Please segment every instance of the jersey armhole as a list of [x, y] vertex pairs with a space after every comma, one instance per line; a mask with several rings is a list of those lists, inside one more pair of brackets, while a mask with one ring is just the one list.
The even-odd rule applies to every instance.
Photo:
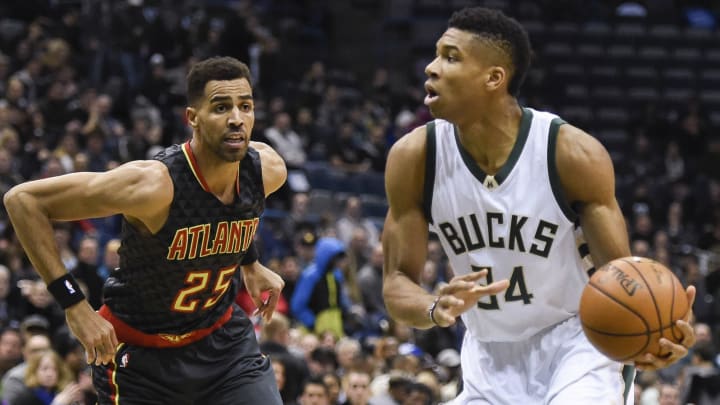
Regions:
[[426, 124], [426, 151], [425, 168], [424, 185], [422, 205], [424, 213], [428, 223], [432, 224], [432, 203], [435, 175], [436, 153], [436, 138], [435, 121], [432, 121]]
[[555, 200], [568, 220], [574, 223], [578, 219], [578, 215], [569, 204], [565, 197], [560, 180], [556, 162], [556, 153], [557, 139], [560, 126], [567, 123], [560, 118], [555, 118], [550, 122], [547, 156], [548, 160], [547, 164], [549, 177], [552, 190]]

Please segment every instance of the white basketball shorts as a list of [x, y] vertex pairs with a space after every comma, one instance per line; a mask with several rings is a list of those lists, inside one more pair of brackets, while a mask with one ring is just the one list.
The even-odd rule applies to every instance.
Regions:
[[[573, 317], [524, 341], [518, 342], [481, 342], [473, 338], [470, 332], [466, 332], [461, 353], [461, 363], [463, 378], [463, 388], [458, 397], [448, 403], [454, 405], [500, 405], [504, 404], [551, 405], [633, 405], [632, 385], [626, 402], [624, 396], [626, 384], [622, 374], [623, 364], [610, 360], [595, 349], [584, 336], [578, 317]], [[629, 379], [634, 378], [634, 372]]]

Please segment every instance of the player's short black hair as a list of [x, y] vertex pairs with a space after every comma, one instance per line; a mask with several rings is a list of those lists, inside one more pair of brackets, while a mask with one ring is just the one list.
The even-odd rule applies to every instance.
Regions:
[[480, 7], [470, 7], [454, 12], [448, 22], [448, 27], [474, 33], [483, 38], [494, 42], [511, 56], [514, 72], [508, 85], [508, 92], [516, 97], [529, 69], [531, 56], [531, 47], [527, 32], [519, 22], [505, 15], [502, 11]]
[[214, 80], [232, 80], [245, 78], [252, 85], [251, 81], [250, 70], [246, 64], [232, 57], [211, 57], [195, 64], [191, 69], [187, 77], [187, 101], [190, 105], [194, 105], [203, 96], [205, 87], [208, 82]]

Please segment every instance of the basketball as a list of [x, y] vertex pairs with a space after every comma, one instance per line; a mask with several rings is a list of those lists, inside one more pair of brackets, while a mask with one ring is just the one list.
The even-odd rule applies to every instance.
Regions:
[[583, 292], [580, 303], [579, 314], [584, 332], [591, 343], [601, 352], [611, 359], [622, 362], [629, 361], [642, 354], [649, 353], [659, 356], [664, 356], [658, 340], [663, 337], [677, 343], [682, 339], [683, 335], [675, 323], [686, 315], [689, 306], [686, 293], [681, 283], [667, 267], [651, 259], [639, 257], [628, 257], [614, 260], [599, 268], [591, 277]]

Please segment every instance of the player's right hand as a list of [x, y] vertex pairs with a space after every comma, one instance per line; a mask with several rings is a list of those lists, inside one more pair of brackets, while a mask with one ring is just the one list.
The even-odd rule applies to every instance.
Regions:
[[478, 300], [487, 295], [493, 295], [503, 291], [508, 288], [510, 282], [506, 279], [502, 280], [486, 285], [479, 284], [478, 281], [487, 276], [487, 268], [483, 270], [460, 276], [456, 276], [447, 284], [443, 286], [438, 290], [439, 298], [438, 302], [433, 313], [433, 317], [435, 321], [439, 326], [446, 327], [455, 323], [457, 317], [469, 309], [477, 305]]
[[86, 359], [88, 363], [98, 365], [111, 363], [118, 347], [118, 341], [112, 324], [95, 312], [86, 300], [84, 300], [66, 309], [66, 315], [67, 323], [71, 331], [78, 339], [84, 347], [86, 352]]

